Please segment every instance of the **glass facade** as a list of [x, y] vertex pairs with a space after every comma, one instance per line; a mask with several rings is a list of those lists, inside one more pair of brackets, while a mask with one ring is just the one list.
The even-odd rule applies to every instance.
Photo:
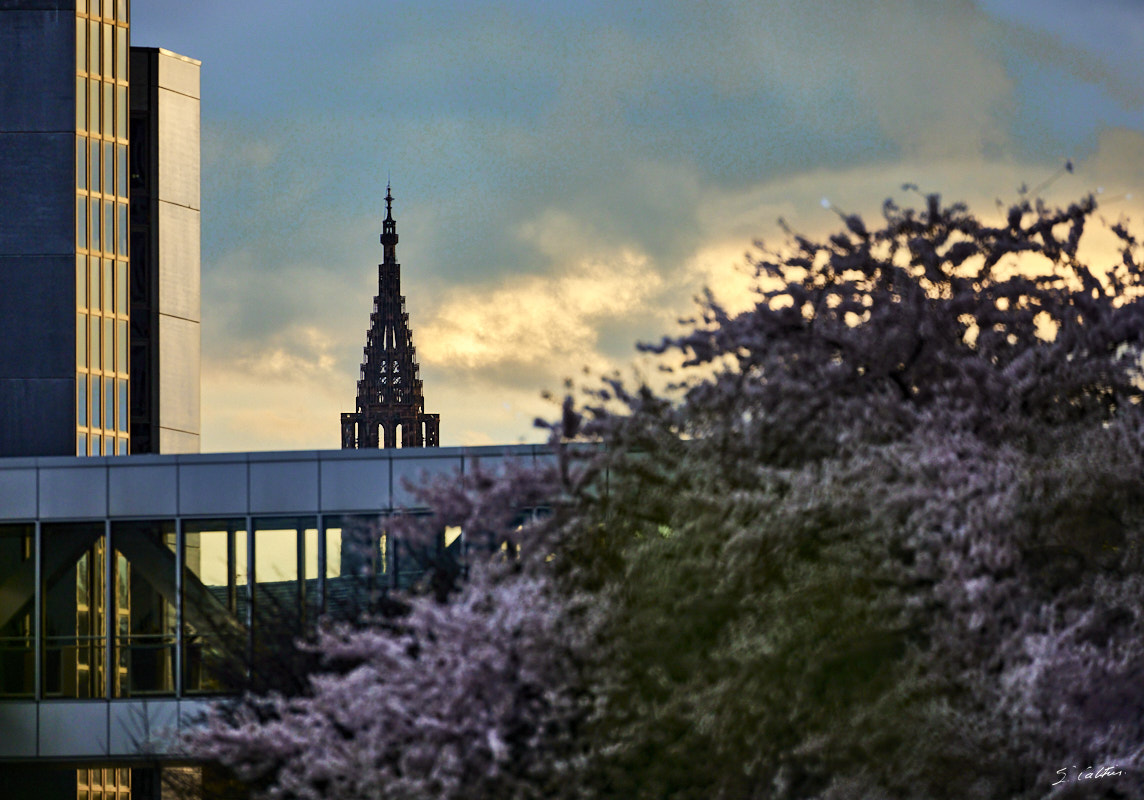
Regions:
[[77, 800], [131, 800], [132, 772], [131, 768], [115, 767], [97, 768], [81, 768], [76, 770]]
[[127, 301], [129, 222], [128, 161], [128, 98], [129, 30], [127, 2], [93, 2], [76, 4], [76, 220], [77, 286], [76, 399], [77, 455], [110, 455], [129, 451], [128, 361], [129, 309]]
[[[0, 698], [83, 699], [194, 695], [219, 692], [242, 676], [231, 673], [252, 654], [280, 646], [325, 612], [346, 618], [373, 606], [388, 589], [411, 584], [423, 575], [425, 560], [387, 535], [383, 514], [362, 515], [102, 521], [40, 523], [0, 524], [0, 633]], [[447, 546], [445, 536], [431, 548]]]

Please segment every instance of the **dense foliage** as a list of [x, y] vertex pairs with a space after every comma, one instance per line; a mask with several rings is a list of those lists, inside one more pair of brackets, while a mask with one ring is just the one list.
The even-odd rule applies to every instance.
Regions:
[[[374, 629], [329, 628], [317, 644], [322, 663], [302, 698], [252, 698], [222, 710], [191, 743], [194, 752], [230, 767], [274, 798], [324, 797], [951, 798], [1142, 797], [1144, 762], [1144, 419], [1139, 368], [1144, 336], [1138, 244], [1123, 225], [1096, 226], [1090, 198], [1059, 211], [1022, 201], [996, 226], [929, 196], [920, 211], [886, 204], [880, 228], [843, 214], [844, 230], [819, 243], [793, 234], [785, 252], [758, 257], [758, 303], [744, 314], [728, 315], [710, 297], [688, 331], [648, 349], [685, 362], [664, 391], [609, 378], [553, 423], [556, 465], [427, 492], [429, 531], [460, 524], [471, 540], [508, 536], [496, 559], [469, 558], [470, 581], [412, 602], [409, 616]], [[1111, 264], [1083, 245], [1092, 227], [1117, 241]], [[518, 529], [520, 509], [542, 507], [547, 513]]]

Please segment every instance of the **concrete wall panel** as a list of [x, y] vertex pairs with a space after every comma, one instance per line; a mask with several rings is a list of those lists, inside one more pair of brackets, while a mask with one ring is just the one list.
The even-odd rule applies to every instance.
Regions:
[[[158, 91], [159, 118], [159, 200], [168, 202], [193, 209], [200, 209], [200, 117], [198, 96], [189, 96], [161, 87]], [[160, 80], [171, 73], [170, 64], [175, 59], [160, 59]], [[184, 62], [176, 62], [185, 68]]]
[[39, 755], [43, 757], [66, 757], [103, 756], [108, 754], [108, 706], [106, 702], [73, 702], [60, 700], [42, 703], [39, 710], [40, 717], [39, 732]]
[[158, 84], [160, 88], [173, 91], [196, 99], [200, 97], [200, 64], [197, 60], [160, 50], [158, 63], [159, 69]]
[[318, 506], [318, 467], [316, 459], [294, 461], [251, 461], [250, 466], [250, 487], [251, 513], [262, 514], [313, 512]]
[[110, 703], [109, 714], [110, 737], [109, 750], [111, 755], [129, 755], [139, 752], [144, 746], [151, 752], [169, 752], [178, 728], [178, 701], [172, 700], [136, 700]]
[[347, 459], [321, 460], [321, 509], [324, 513], [358, 511], [371, 511], [388, 508], [390, 504], [390, 465], [388, 460], [374, 459]]
[[248, 510], [247, 481], [247, 466], [244, 461], [232, 463], [197, 463], [180, 465], [179, 473], [180, 512], [185, 515], [209, 515], [213, 516], [244, 515]]
[[109, 511], [112, 516], [124, 516], [139, 517], [146, 516], [172, 518], [178, 513], [178, 497], [177, 474], [175, 465], [130, 467], [112, 463], [108, 472], [109, 492]]
[[[34, 519], [36, 515], [36, 469], [29, 467], [0, 470], [0, 511], [6, 519]], [[0, 725], [0, 731], [4, 727]]]
[[101, 518], [107, 515], [107, 469], [100, 460], [88, 459], [92, 462], [90, 466], [41, 469], [39, 479], [40, 517], [46, 520], [75, 518], [80, 519]]
[[200, 321], [200, 211], [171, 203], [161, 201], [158, 205], [160, 243], [159, 254], [159, 313]]
[[161, 427], [159, 433], [159, 452], [165, 454], [199, 453], [201, 449], [199, 434], [187, 432]]
[[406, 486], [406, 482], [411, 482], [415, 487], [440, 476], [455, 476], [459, 481], [462, 462], [460, 448], [436, 448], [434, 449], [393, 450], [392, 468], [393, 472], [393, 492], [392, 507], [397, 508], [415, 508], [423, 505]]
[[160, 427], [196, 434], [200, 433], [200, 390], [201, 348], [199, 323], [169, 316], [159, 316], [160, 371], [159, 380], [159, 417]]
[[25, 757], [35, 756], [37, 741], [37, 705], [33, 702], [0, 703], [0, 729], [4, 735], [0, 737], [0, 758]]

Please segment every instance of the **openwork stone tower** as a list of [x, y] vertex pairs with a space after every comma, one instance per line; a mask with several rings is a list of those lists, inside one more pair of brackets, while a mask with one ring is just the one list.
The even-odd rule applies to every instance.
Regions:
[[423, 391], [405, 300], [400, 289], [400, 267], [395, 254], [398, 237], [392, 211], [392, 194], [387, 184], [386, 215], [380, 240], [384, 250], [383, 263], [379, 265], [379, 290], [374, 302], [357, 389], [356, 412], [341, 414], [342, 448], [435, 447], [439, 445], [439, 414], [425, 414]]

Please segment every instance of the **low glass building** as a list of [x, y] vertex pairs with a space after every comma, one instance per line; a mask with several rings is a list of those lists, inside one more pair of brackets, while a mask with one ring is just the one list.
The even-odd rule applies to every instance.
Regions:
[[[304, 622], [346, 601], [350, 591], [379, 590], [406, 585], [418, 577], [418, 564], [400, 541], [390, 541], [384, 520], [397, 509], [417, 510], [411, 486], [429, 477], [492, 469], [506, 459], [530, 462], [553, 457], [542, 445], [500, 447], [161, 455], [125, 458], [63, 457], [0, 459], [0, 787], [8, 798], [21, 796], [12, 777], [66, 763], [74, 793], [77, 773], [107, 773], [128, 782], [145, 755], [163, 757], [165, 739], [193, 721], [206, 697], [221, 688], [211, 660], [227, 636], [244, 637], [252, 648], [259, 637], [259, 608], [271, 608]], [[460, 531], [442, 532], [442, 547], [464, 539]], [[52, 792], [37, 791], [36, 800], [55, 800]]]

